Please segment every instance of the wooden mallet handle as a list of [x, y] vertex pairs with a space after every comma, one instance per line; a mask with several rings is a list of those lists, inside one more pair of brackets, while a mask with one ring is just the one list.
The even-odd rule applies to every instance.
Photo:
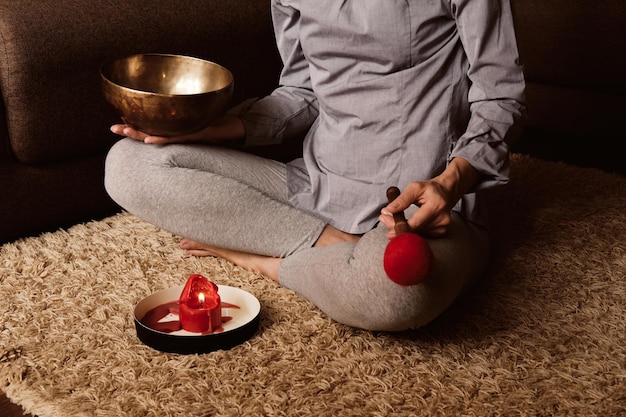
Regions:
[[[410, 228], [406, 219], [403, 211], [399, 211], [401, 212], [394, 213], [393, 216], [395, 224], [394, 229], [397, 236], [402, 234], [411, 232]], [[398, 187], [393, 186], [388, 188], [386, 193], [389, 204], [396, 199], [401, 193]]]

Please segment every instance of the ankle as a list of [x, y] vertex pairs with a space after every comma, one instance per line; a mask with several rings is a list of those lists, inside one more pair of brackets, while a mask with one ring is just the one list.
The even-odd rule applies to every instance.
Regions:
[[256, 270], [262, 274], [268, 277], [277, 282], [279, 282], [279, 269], [282, 262], [282, 258], [267, 257], [263, 257], [263, 259], [259, 259], [256, 265]]

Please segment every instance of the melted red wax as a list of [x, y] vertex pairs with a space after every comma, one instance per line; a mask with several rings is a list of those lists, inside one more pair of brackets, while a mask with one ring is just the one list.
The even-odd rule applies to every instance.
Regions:
[[[158, 306], [148, 311], [140, 320], [142, 324], [156, 331], [165, 333], [169, 333], [183, 329], [179, 320], [175, 320], [164, 322], [158, 322], [169, 314], [179, 315], [179, 301], [172, 301]], [[231, 308], [240, 309], [240, 307], [236, 305], [221, 301], [221, 308]], [[212, 332], [203, 332], [202, 335], [216, 333], [224, 331], [223, 327], [219, 327]], [[222, 325], [232, 320], [232, 317], [228, 316], [222, 316]]]

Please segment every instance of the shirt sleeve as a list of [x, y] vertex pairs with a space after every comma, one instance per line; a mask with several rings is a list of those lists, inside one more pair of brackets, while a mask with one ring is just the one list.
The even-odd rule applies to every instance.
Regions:
[[317, 99], [312, 90], [308, 65], [302, 50], [299, 37], [299, 13], [291, 7], [283, 5], [280, 0], [272, 0], [272, 15], [277, 45], [283, 64], [283, 68], [280, 78], [280, 86], [269, 95], [260, 99], [250, 99], [231, 110], [229, 114], [238, 116], [242, 119], [246, 133], [245, 146], [257, 146], [278, 144], [292, 137], [303, 135], [309, 130], [319, 114]]
[[520, 66], [516, 39], [513, 27], [513, 20], [509, 0], [451, 0], [452, 11], [455, 18], [461, 40], [469, 62], [468, 76], [470, 81], [469, 100], [471, 114], [467, 129], [453, 146], [449, 158], [460, 157], [464, 158], [476, 169], [483, 174], [483, 180], [475, 189], [485, 188], [501, 183], [508, 182], [509, 158], [509, 147], [520, 134], [526, 118], [526, 110], [524, 94], [525, 84], [523, 74]]

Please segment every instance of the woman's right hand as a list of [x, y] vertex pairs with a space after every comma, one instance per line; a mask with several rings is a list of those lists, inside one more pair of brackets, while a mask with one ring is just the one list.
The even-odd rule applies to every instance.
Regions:
[[135, 129], [131, 126], [126, 124], [119, 124], [111, 126], [111, 132], [121, 136], [125, 136], [129, 138], [134, 139], [146, 143], [158, 144], [175, 143], [180, 143], [181, 136], [174, 136], [170, 137], [160, 136], [153, 136]]
[[199, 131], [184, 135], [167, 137], [150, 135], [144, 132], [135, 129], [131, 126], [127, 124], [114, 124], [110, 129], [113, 133], [149, 144], [195, 143], [222, 144], [233, 143], [242, 139], [245, 135], [245, 130], [242, 122], [240, 118], [233, 116], [226, 116], [212, 122], [206, 127]]

